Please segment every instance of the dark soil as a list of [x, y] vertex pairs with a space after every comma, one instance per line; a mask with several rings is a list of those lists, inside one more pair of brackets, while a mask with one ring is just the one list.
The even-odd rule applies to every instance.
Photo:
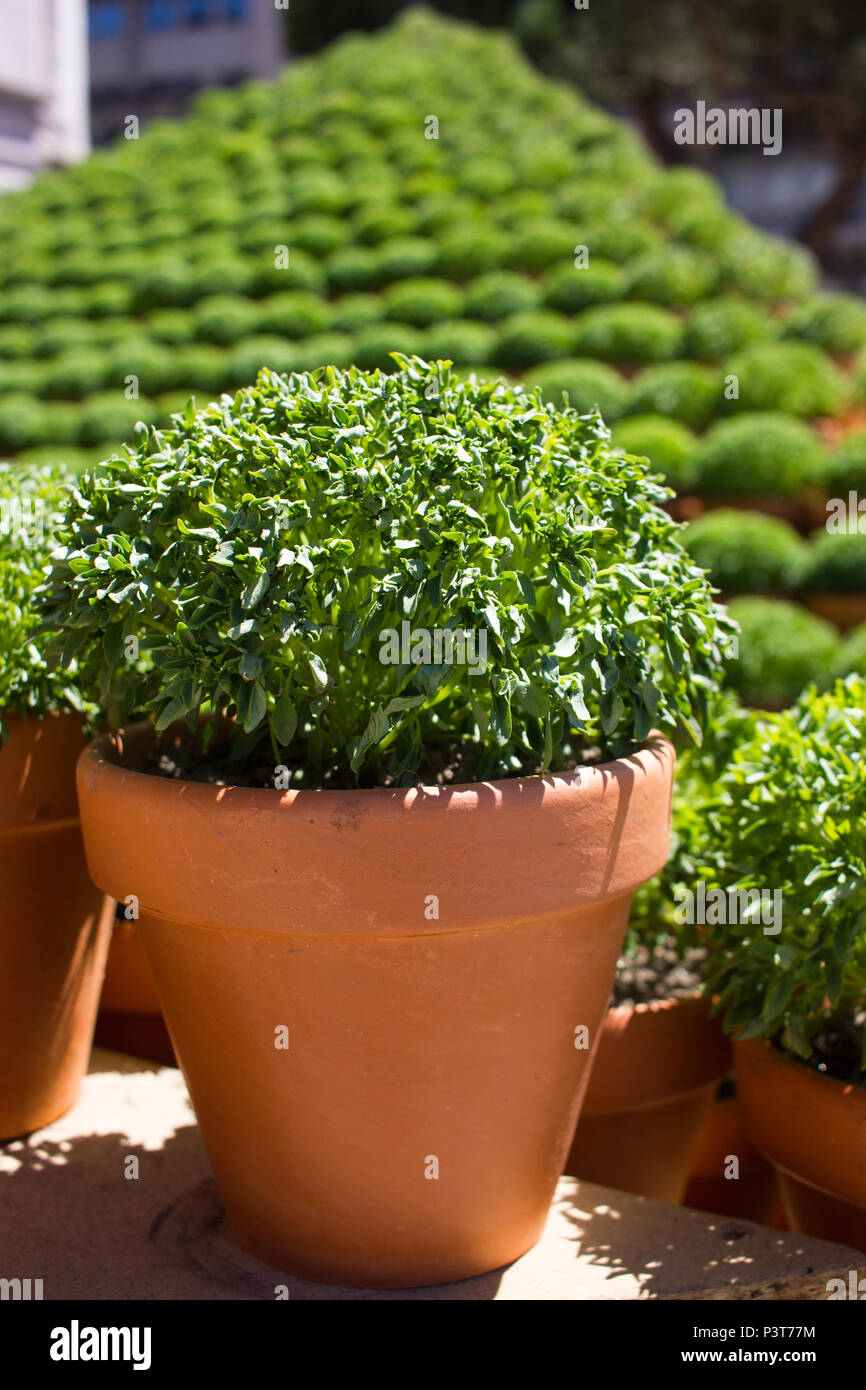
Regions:
[[[245, 760], [232, 756], [231, 744], [227, 741], [212, 747], [205, 755], [195, 742], [174, 744], [153, 749], [139, 770], [160, 777], [223, 786], [275, 789], [275, 765], [273, 753], [267, 742], [261, 743]], [[422, 777], [413, 780], [417, 784], [446, 786], [478, 781], [476, 745], [452, 744], [427, 749]], [[327, 772], [314, 776], [298, 762], [286, 761], [283, 765], [289, 770], [289, 788], [340, 790], [378, 786], [406, 785], [393, 776], [378, 782], [374, 775], [354, 777], [350, 772]], [[579, 766], [588, 766], [601, 760], [598, 748], [588, 748], [568, 760], [560, 771], [573, 771]], [[495, 778], [539, 775], [540, 768], [527, 758], [520, 767], [507, 774], [500, 772], [492, 774]]]
[[687, 949], [682, 958], [678, 955], [673, 937], [662, 938], [653, 946], [639, 945], [634, 951], [620, 959], [611, 998], [611, 1007], [647, 1003], [653, 1000], [679, 999], [694, 996], [700, 989], [707, 953], [705, 949], [697, 947]]
[[164, 748], [154, 747], [140, 770], [146, 773], [165, 778], [222, 786], [238, 786], [275, 789], [275, 765], [272, 752], [259, 748], [253, 757], [244, 762], [231, 758], [228, 743], [214, 748], [205, 756], [195, 744], [191, 743]]
[[813, 1052], [807, 1064], [816, 1070], [846, 1082], [853, 1082], [863, 1085], [862, 1068], [862, 1046], [863, 1032], [866, 1025], [866, 1009], [841, 1016], [828, 1017], [822, 1030], [813, 1040]]

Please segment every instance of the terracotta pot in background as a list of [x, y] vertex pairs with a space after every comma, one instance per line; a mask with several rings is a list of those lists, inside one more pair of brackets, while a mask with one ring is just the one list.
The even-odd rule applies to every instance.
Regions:
[[682, 1201], [701, 1127], [712, 1104], [717, 1085], [731, 1067], [730, 1046], [717, 1019], [710, 1016], [710, 1000], [698, 997], [611, 1008], [606, 1016], [581, 1115], [565, 1168], [566, 1173], [626, 1191], [675, 1203]]
[[[736, 1094], [715, 1098], [700, 1132], [684, 1197], [685, 1205], [705, 1211], [750, 1220], [779, 1229], [786, 1229], [786, 1223], [778, 1192], [774, 1169], [749, 1139], [741, 1107]], [[725, 1176], [732, 1154], [739, 1160], [738, 1176], [729, 1178]]]
[[815, 490], [805, 489], [795, 496], [774, 495], [735, 497], [714, 497], [702, 496], [700, 500], [704, 511], [710, 511], [722, 508], [757, 512], [784, 520], [796, 529], [802, 536], [808, 536], [816, 529], [824, 526], [826, 519], [825, 495]]
[[808, 595], [806, 600], [808, 608], [814, 613], [844, 631], [866, 622], [866, 594], [834, 593]]
[[820, 1073], [786, 1056], [767, 1041], [754, 1040], [735, 1044], [737, 1083], [751, 1139], [775, 1166], [786, 1217], [792, 1230], [833, 1240], [866, 1251], [866, 1090]]
[[153, 974], [135, 921], [128, 921], [119, 916], [113, 921], [113, 929], [96, 1024], [95, 1039], [102, 1046], [166, 1065], [176, 1065], [176, 1059], [164, 1020]]
[[586, 1024], [595, 1035], [606, 1005], [635, 887], [659, 869], [667, 858], [673, 749], [658, 737], [633, 757], [580, 772], [442, 789], [271, 792], [165, 780], [137, 772], [155, 736], [140, 726], [90, 746], [79, 763], [79, 791], [89, 861], [95, 881], [120, 899], [134, 891], [141, 903], [140, 929], [230, 1223], [247, 1249], [276, 1266], [325, 1282], [391, 1287], [447, 1282], [497, 1268], [524, 1253], [540, 1236], [587, 1080], [589, 1055], [575, 1047], [575, 1029]]
[[43, 720], [8, 718], [9, 740], [0, 750], [0, 1138], [11, 1138], [50, 1123], [73, 1105], [88, 1061], [112, 915], [90, 879], [85, 862], [75, 794], [75, 763], [85, 740], [73, 715], [50, 715]]

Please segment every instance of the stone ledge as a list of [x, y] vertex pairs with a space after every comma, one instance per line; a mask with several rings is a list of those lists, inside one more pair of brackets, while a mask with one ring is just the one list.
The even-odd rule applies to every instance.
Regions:
[[[438, 1288], [390, 1291], [336, 1288], [291, 1278], [265, 1267], [242, 1249], [228, 1230], [180, 1071], [97, 1048], [78, 1105], [58, 1122], [24, 1139], [0, 1146], [0, 1225], [3, 1231], [1, 1277], [42, 1278], [45, 1299], [273, 1300], [275, 1284], [288, 1285], [293, 1300], [541, 1300], [722, 1299], [825, 1299], [828, 1278], [843, 1277], [862, 1263], [862, 1255], [846, 1247], [641, 1198], [566, 1178], [561, 1180], [542, 1242], [513, 1265], [487, 1275]], [[139, 1155], [139, 1180], [124, 1179], [124, 1160]]]

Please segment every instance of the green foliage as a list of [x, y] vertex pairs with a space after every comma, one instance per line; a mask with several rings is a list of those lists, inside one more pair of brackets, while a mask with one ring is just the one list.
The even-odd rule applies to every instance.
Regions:
[[4, 735], [2, 719], [10, 714], [43, 716], [56, 709], [81, 709], [73, 673], [49, 671], [41, 643], [34, 638], [37, 621], [33, 608], [33, 594], [46, 573], [59, 512], [73, 475], [59, 465], [28, 466], [0, 464], [0, 740]]
[[768, 302], [795, 301], [812, 293], [817, 286], [818, 268], [814, 256], [805, 248], [770, 237], [753, 229], [744, 227], [740, 234], [728, 240], [721, 256], [720, 272], [722, 285], [742, 292], [750, 298]]
[[224, 346], [234, 343], [261, 326], [256, 308], [251, 302], [241, 297], [229, 295], [214, 295], [200, 301], [196, 306], [195, 317], [197, 337], [207, 343]]
[[118, 390], [94, 394], [83, 403], [79, 417], [77, 437], [79, 443], [85, 446], [107, 445], [116, 441], [131, 439], [136, 425], [139, 421], [151, 422], [155, 417], [157, 411], [148, 398], [126, 399]]
[[848, 384], [831, 360], [821, 349], [806, 343], [787, 342], [752, 345], [732, 357], [725, 366], [725, 373], [735, 375], [739, 383], [739, 397], [734, 400], [725, 400], [726, 407], [733, 411], [778, 410], [808, 418], [834, 414], [843, 407], [849, 394]]
[[568, 356], [573, 337], [573, 327], [566, 317], [547, 311], [537, 311], [513, 316], [503, 323], [495, 351], [495, 361], [506, 367], [514, 367], [527, 364], [532, 365]]
[[544, 302], [549, 307], [566, 313], [579, 311], [591, 306], [613, 302], [623, 298], [625, 291], [625, 279], [621, 267], [614, 262], [599, 258], [591, 261], [587, 266], [579, 268], [571, 264], [558, 266], [549, 272], [544, 281]]
[[789, 524], [780, 519], [760, 513], [719, 508], [702, 514], [688, 525], [683, 536], [684, 545], [695, 563], [707, 572], [713, 585], [725, 594], [749, 593], [758, 594], [776, 590], [797, 588], [805, 571], [809, 551], [806, 543]]
[[823, 530], [815, 533], [808, 548], [808, 559], [802, 581], [804, 590], [814, 593], [862, 593], [866, 587], [866, 533], [853, 532], [836, 534]]
[[439, 274], [461, 281], [505, 265], [509, 251], [509, 240], [505, 233], [479, 219], [479, 221], [456, 226], [444, 234], [440, 240], [437, 266]]
[[[0, 213], [0, 450], [36, 448], [65, 427], [72, 447], [80, 434], [104, 436], [105, 392], [119, 393], [117, 417], [128, 430], [123, 377], [139, 374], [141, 392], [217, 393], [243, 382], [269, 340], [275, 369], [301, 368], [325, 361], [388, 366], [390, 349], [453, 357], [458, 369], [487, 362], [515, 374], [572, 358], [629, 367], [687, 357], [719, 365], [785, 333], [782, 359], [747, 361], [739, 402], [721, 402], [721, 410], [780, 409], [809, 417], [845, 408], [849, 382], [820, 351], [848, 352], [859, 342], [864, 311], [855, 299], [814, 294], [814, 265], [806, 253], [758, 233], [726, 209], [718, 185], [695, 169], [661, 169], [636, 133], [568, 89], [546, 81], [503, 36], [414, 9], [381, 34], [349, 34], [311, 61], [292, 63], [276, 81], [202, 93], [183, 121], [154, 121], [137, 141], [121, 141], [69, 170], [46, 172], [30, 189], [4, 197]], [[631, 412], [666, 415], [699, 430], [710, 422], [708, 379], [681, 361], [679, 374], [642, 379]], [[426, 139], [422, 109], [441, 114], [440, 139]], [[499, 343], [469, 327], [468, 320], [497, 326]], [[591, 252], [587, 268], [575, 268], [575, 247]], [[36, 395], [52, 408], [37, 420]]]
[[514, 314], [535, 308], [539, 300], [538, 286], [529, 278], [511, 271], [489, 271], [467, 284], [465, 310], [468, 316], [491, 322], [507, 318]]
[[736, 599], [729, 605], [729, 612], [740, 628], [738, 656], [727, 663], [727, 680], [730, 687], [751, 704], [773, 707], [791, 704], [809, 682], [825, 685], [839, 658], [840, 639], [834, 627], [798, 605], [775, 599], [748, 596]]
[[257, 307], [256, 324], [258, 331], [293, 339], [301, 339], [327, 330], [330, 316], [328, 306], [314, 294], [302, 291], [275, 294], [262, 299]]
[[718, 792], [718, 783], [736, 746], [748, 736], [756, 715], [742, 707], [733, 692], [723, 690], [713, 695], [709, 706], [706, 730], [701, 746], [684, 749], [677, 757], [672, 803], [670, 855], [662, 872], [636, 890], [633, 898], [626, 941], [626, 954], [640, 942], [650, 943], [661, 937], [674, 937], [680, 957], [690, 947], [700, 944], [694, 924], [678, 921], [677, 903], [682, 900], [681, 890], [693, 891], [696, 881], [713, 882], [718, 878], [724, 864], [720, 842], [711, 814]]
[[421, 237], [403, 237], [389, 240], [377, 249], [375, 257], [376, 275], [377, 282], [386, 284], [400, 279], [425, 276], [436, 268], [437, 254], [436, 243]]
[[[731, 626], [679, 543], [679, 531], [657, 504], [667, 496], [640, 464], [615, 452], [599, 419], [543, 405], [537, 395], [494, 383], [462, 382], [445, 366], [404, 359], [392, 375], [331, 370], [285, 379], [264, 371], [255, 385], [196, 414], [190, 410], [169, 431], [138, 431], [136, 444], [82, 479], [72, 499], [42, 606], [55, 653], [73, 651], [115, 722], [137, 709], [154, 713], [159, 727], [215, 709], [237, 717], [239, 750], [265, 733], [312, 784], [356, 774], [377, 783], [435, 778], [437, 752], [460, 746], [471, 778], [506, 775], [524, 768], [561, 767], [575, 745], [598, 746], [605, 757], [633, 748], [656, 726], [698, 732]], [[475, 673], [466, 652], [452, 662], [418, 648], [385, 663], [383, 636], [407, 621], [413, 630], [486, 633], [486, 663]], [[143, 661], [133, 666], [122, 657], [127, 637], [139, 639]]]
[[463, 296], [460, 290], [448, 281], [431, 278], [407, 279], [390, 287], [385, 295], [386, 317], [419, 327], [427, 327], [442, 320], [458, 318], [462, 307]]
[[824, 450], [817, 436], [801, 421], [773, 412], [757, 412], [714, 423], [698, 448], [696, 462], [698, 490], [705, 495], [715, 497], [732, 497], [792, 495], [821, 478], [824, 464]]
[[614, 428], [614, 441], [627, 453], [648, 459], [654, 471], [661, 473], [670, 486], [677, 490], [689, 490], [694, 480], [694, 459], [697, 441], [692, 432], [681, 423], [655, 414], [647, 414], [621, 420]]
[[669, 306], [693, 304], [712, 292], [718, 273], [713, 261], [701, 252], [669, 244], [646, 253], [634, 260], [628, 279], [628, 290], [631, 298]]
[[845, 437], [833, 452], [828, 460], [825, 474], [827, 489], [830, 496], [841, 496], [847, 501], [847, 493], [852, 490], [858, 493], [861, 498], [866, 497], [866, 430], [860, 430]]
[[588, 247], [593, 258], [605, 259], [617, 263], [627, 263], [663, 246], [663, 240], [659, 232], [652, 226], [630, 218], [626, 220], [613, 219], [588, 223], [580, 227], [575, 242]]
[[722, 404], [723, 383], [719, 372], [692, 362], [672, 362], [646, 368], [635, 379], [629, 399], [629, 412], [635, 414], [651, 413], [668, 416], [696, 429], [706, 426]]
[[697, 305], [689, 313], [686, 334], [686, 350], [700, 360], [718, 362], [751, 343], [766, 339], [771, 333], [771, 325], [765, 312], [744, 300], [731, 297], [719, 297]]
[[352, 334], [356, 334], [379, 323], [381, 318], [381, 300], [377, 294], [358, 292], [345, 295], [333, 303], [332, 308], [331, 326], [334, 331]]
[[437, 324], [428, 330], [424, 338], [424, 355], [431, 360], [448, 360], [469, 365], [488, 363], [494, 354], [497, 338], [495, 330], [488, 325], [467, 320], [454, 319]]
[[21, 393], [10, 393], [0, 397], [0, 453], [13, 453], [29, 445], [44, 441], [45, 436], [44, 421], [44, 408], [40, 402], [28, 395]]
[[512, 231], [511, 247], [507, 256], [508, 264], [516, 270], [530, 272], [540, 272], [553, 265], [566, 263], [571, 261], [575, 239], [571, 223], [556, 220], [551, 217], [541, 216], [527, 220], [520, 226]]
[[840, 294], [818, 294], [796, 306], [784, 322], [783, 337], [807, 340], [829, 353], [847, 354], [866, 346], [866, 305], [852, 297]]
[[626, 384], [617, 372], [606, 364], [588, 359], [563, 359], [549, 362], [531, 369], [524, 377], [525, 383], [538, 389], [544, 402], [560, 406], [565, 395], [570, 405], [581, 414], [597, 409], [608, 424], [615, 422], [624, 412], [628, 393]]
[[682, 325], [670, 311], [652, 305], [623, 304], [589, 308], [577, 318], [574, 345], [576, 354], [613, 362], [634, 363], [662, 361], [678, 354], [682, 340]]
[[[781, 933], [767, 935], [757, 919], [707, 927], [711, 948], [706, 989], [720, 996], [726, 1028], [741, 1038], [768, 1037], [795, 1057], [810, 1058], [813, 1038], [825, 1024], [827, 1011], [844, 1016], [862, 1008], [866, 987], [866, 762], [862, 755], [866, 733], [866, 680], [855, 675], [823, 694], [808, 689], [790, 711], [758, 719], [750, 737], [737, 745], [721, 780], [715, 824], [724, 853], [724, 873], [728, 886], [782, 892]], [[860, 1069], [850, 1080], [866, 1084], [866, 1028]]]
[[857, 674], [866, 680], [866, 623], [862, 623], [848, 633], [841, 644], [835, 669], [835, 673], [839, 676], [845, 676], [851, 673]]

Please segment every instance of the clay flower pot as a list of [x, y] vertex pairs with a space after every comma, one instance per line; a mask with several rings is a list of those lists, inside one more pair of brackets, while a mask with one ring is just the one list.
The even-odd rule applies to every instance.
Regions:
[[735, 1044], [737, 1083], [751, 1139], [775, 1166], [786, 1217], [792, 1230], [834, 1240], [866, 1251], [866, 1090], [820, 1073], [788, 1057], [767, 1041], [752, 1040]]
[[135, 922], [119, 917], [114, 920], [94, 1039], [102, 1046], [167, 1065], [177, 1065], [164, 1020], [153, 974]]
[[797, 496], [763, 495], [731, 497], [701, 497], [703, 510], [710, 511], [722, 508], [762, 513], [786, 521], [804, 536], [823, 526], [826, 520], [826, 513], [823, 495], [812, 489], [804, 488]]
[[77, 719], [71, 715], [52, 715], [42, 719], [7, 718], [10, 739], [0, 750], [0, 1083], [0, 1138], [11, 1138], [50, 1123], [73, 1105], [87, 1064], [112, 917], [90, 880], [85, 861], [75, 794], [75, 763], [85, 742]]
[[626, 1191], [675, 1203], [683, 1199], [696, 1144], [719, 1082], [731, 1068], [730, 1046], [717, 1019], [710, 1016], [710, 1000], [696, 997], [612, 1008], [606, 1016], [580, 1119], [565, 1168], [566, 1173]]
[[815, 594], [807, 596], [807, 606], [815, 614], [845, 631], [866, 621], [866, 594], [836, 593]]
[[388, 1288], [446, 1282], [497, 1268], [528, 1250], [541, 1232], [573, 1129], [589, 1059], [574, 1030], [598, 1028], [607, 1002], [634, 888], [660, 868], [667, 855], [673, 749], [656, 737], [634, 756], [580, 772], [441, 789], [276, 792], [165, 780], [136, 771], [155, 737], [144, 725], [91, 745], [79, 763], [79, 791], [89, 863], [95, 880], [115, 897], [140, 896], [140, 930], [230, 1223], [245, 1247], [270, 1264], [319, 1281]]
[[[729, 1095], [715, 1099], [700, 1132], [684, 1197], [685, 1205], [706, 1211], [749, 1220], [781, 1229], [786, 1225], [779, 1197], [774, 1169], [750, 1140], [738, 1096]], [[739, 1165], [738, 1177], [725, 1177], [730, 1155], [736, 1155]]]

